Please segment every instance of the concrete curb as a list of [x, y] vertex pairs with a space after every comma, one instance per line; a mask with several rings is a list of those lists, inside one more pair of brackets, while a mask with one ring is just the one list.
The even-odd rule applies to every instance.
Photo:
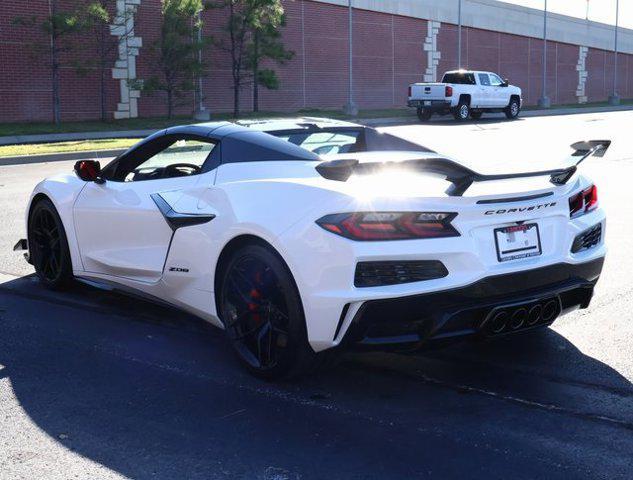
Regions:
[[76, 152], [68, 152], [53, 154], [23, 156], [7, 157], [0, 157], [0, 166], [20, 165], [25, 164], [42, 163], [58, 161], [64, 161], [86, 159], [92, 159], [101, 160], [110, 159], [117, 156], [126, 151], [124, 148], [120, 150], [88, 151]]
[[146, 129], [144, 130], [114, 131], [86, 132], [79, 132], [56, 134], [44, 134], [26, 135], [6, 136], [0, 137], [0, 146], [20, 144], [41, 143], [46, 143], [70, 141], [95, 140], [101, 139], [124, 138], [144, 138], [159, 129]]
[[[160, 129], [145, 129], [143, 130], [115, 131], [83, 132], [56, 134], [25, 135], [0, 137], [0, 146], [18, 144], [41, 143], [117, 138], [143, 138]], [[621, 106], [581, 107], [554, 108], [545, 110], [525, 110], [521, 112], [521, 117], [552, 116], [556, 115], [585, 114], [633, 110], [633, 105], [623, 105]], [[410, 121], [417, 122], [418, 121], [411, 108], [411, 115], [404, 115], [399, 117], [377, 118], [356, 118], [351, 121], [367, 125], [377, 126]]]
[[[18, 143], [43, 143], [61, 141], [74, 141], [111, 138], [125, 138], [144, 137], [153, 133], [158, 130], [107, 131], [103, 132], [85, 132], [62, 134], [12, 136], [0, 137], [0, 145], [9, 145]], [[54, 154], [8, 157], [0, 157], [0, 166], [74, 160], [90, 158], [101, 159], [108, 159], [117, 156], [125, 151], [125, 148], [120, 150], [72, 152]], [[540, 110], [522, 110], [520, 117], [527, 118], [564, 115], [601, 113], [608, 112], [633, 111], [633, 105], [625, 105], [621, 106], [583, 107]], [[365, 125], [375, 127], [419, 123], [416, 116], [408, 116], [384, 118], [352, 119], [351, 121]], [[453, 123], [452, 117], [435, 117], [430, 123], [440, 122]], [[490, 116], [490, 121], [503, 118], [503, 114], [491, 114], [497, 117]]]
[[[626, 105], [622, 106], [584, 107], [551, 109], [545, 110], [522, 110], [519, 118], [528, 118], [567, 115], [600, 113], [626, 111], [633, 111], [633, 105]], [[351, 121], [375, 127], [399, 124], [415, 123], [419, 123], [417, 117], [411, 116], [405, 116], [401, 117], [380, 118], [370, 119], [355, 119]], [[454, 121], [451, 116], [439, 117], [432, 117], [431, 121], [425, 123], [433, 123], [438, 122], [453, 123]], [[492, 120], [505, 118], [503, 113], [497, 114], [484, 114], [488, 115], [482, 118], [483, 122], [487, 119]]]

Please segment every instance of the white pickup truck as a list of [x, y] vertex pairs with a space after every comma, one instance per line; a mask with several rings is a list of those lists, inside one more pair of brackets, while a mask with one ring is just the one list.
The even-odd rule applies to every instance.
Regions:
[[479, 119], [484, 112], [504, 112], [508, 119], [514, 119], [519, 115], [522, 100], [520, 88], [509, 84], [507, 80], [502, 80], [500, 76], [492, 72], [463, 70], [445, 72], [441, 83], [414, 83], [409, 86], [408, 99], [408, 106], [416, 108], [418, 116], [421, 121], [427, 121], [433, 113], [444, 115], [452, 113], [457, 120], [463, 121], [469, 118]]

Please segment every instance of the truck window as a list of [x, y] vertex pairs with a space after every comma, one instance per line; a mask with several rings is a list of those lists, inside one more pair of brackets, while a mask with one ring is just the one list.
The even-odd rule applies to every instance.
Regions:
[[490, 74], [489, 76], [491, 85], [494, 86], [500, 86], [504, 83], [502, 79], [501, 81], [501, 78], [495, 74]]
[[472, 85], [476, 84], [474, 76], [472, 73], [447, 73], [443, 76], [442, 83], [459, 84]]
[[484, 86], [490, 86], [490, 80], [488, 74], [480, 73], [478, 75], [480, 84]]

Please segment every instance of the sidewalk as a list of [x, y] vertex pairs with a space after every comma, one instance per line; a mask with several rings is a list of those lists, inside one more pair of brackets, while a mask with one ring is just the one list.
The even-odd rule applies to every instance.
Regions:
[[[73, 133], [9, 136], [0, 137], [0, 146], [5, 145], [89, 140], [113, 138], [142, 138], [154, 133], [155, 129], [143, 130], [86, 132]], [[109, 151], [87, 152], [77, 152], [0, 158], [0, 166], [91, 158], [109, 159], [122, 153], [126, 150], [111, 150]], [[526, 118], [549, 116], [600, 113], [608, 112], [633, 111], [633, 105], [623, 105], [621, 106], [575, 107], [523, 110], [519, 117]], [[350, 119], [349, 121], [373, 127], [412, 124], [420, 123], [411, 109], [412, 115], [382, 118], [362, 118]], [[436, 116], [431, 119], [431, 123], [453, 121], [448, 117], [440, 117]]]
[[[633, 111], [633, 105], [619, 105], [621, 106], [577, 107], [554, 108], [546, 109], [530, 109], [521, 111], [519, 118], [525, 118], [581, 114], [585, 114], [626, 111]], [[370, 126], [377, 127], [405, 123], [419, 123], [417, 117], [413, 116], [386, 118], [360, 119], [350, 120], [359, 123]], [[452, 117], [447, 116], [443, 117], [433, 116], [430, 121], [432, 123], [435, 121], [452, 121]], [[500, 119], [504, 116], [502, 114], [484, 114], [487, 115], [497, 115]], [[483, 117], [482, 120], [493, 119], [496, 117]]]

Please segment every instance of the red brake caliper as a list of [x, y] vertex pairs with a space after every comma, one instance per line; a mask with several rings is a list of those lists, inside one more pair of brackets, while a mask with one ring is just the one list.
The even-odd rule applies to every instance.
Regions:
[[[257, 288], [252, 288], [249, 295], [254, 302], [249, 302], [247, 306], [249, 311], [252, 312], [251, 318], [257, 323], [261, 322], [261, 317], [259, 313], [259, 305], [255, 302], [261, 298], [261, 293]], [[261, 273], [257, 272], [255, 276], [255, 281], [257, 284], [261, 284]]]

